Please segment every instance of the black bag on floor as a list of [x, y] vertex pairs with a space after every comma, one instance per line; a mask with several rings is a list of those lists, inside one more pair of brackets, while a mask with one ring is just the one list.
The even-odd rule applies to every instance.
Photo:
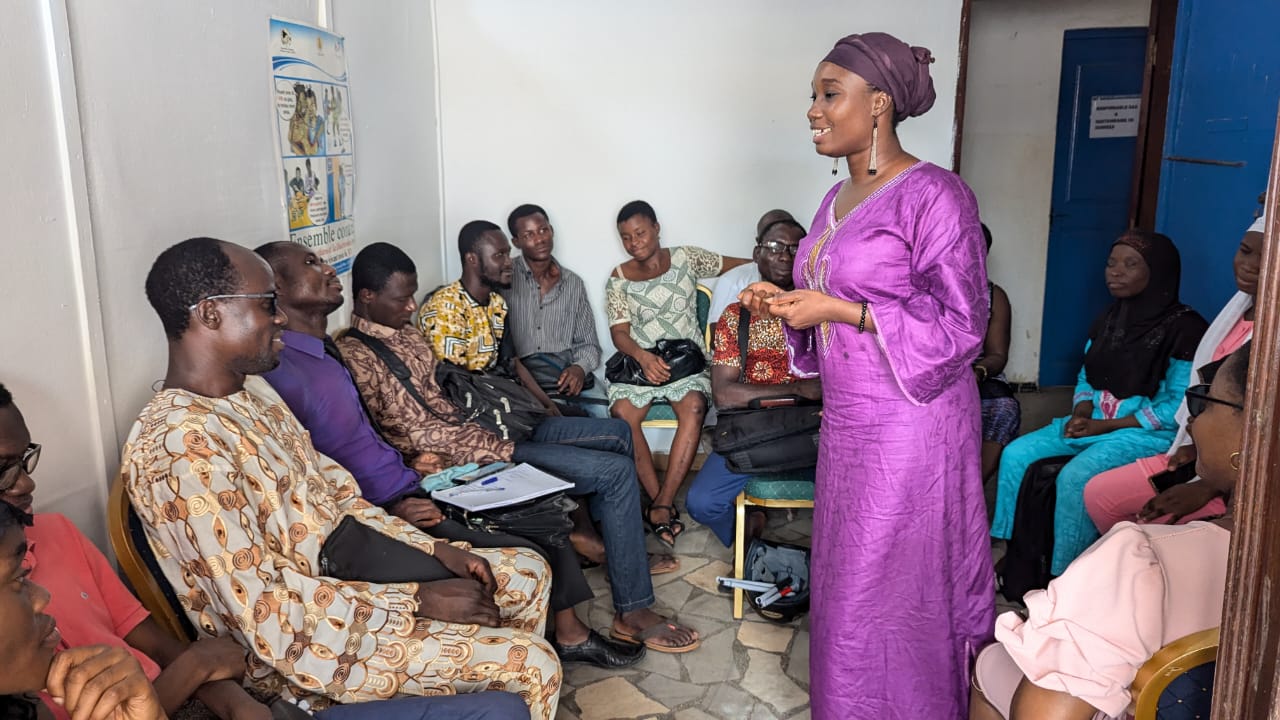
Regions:
[[810, 549], [806, 547], [754, 538], [745, 552], [744, 579], [752, 581], [774, 583], [790, 577], [795, 592], [761, 608], [754, 601], [761, 593], [747, 592], [749, 604], [760, 616], [770, 621], [785, 624], [808, 612], [810, 605]]
[[1046, 588], [1052, 578], [1051, 569], [1054, 544], [1054, 517], [1056, 505], [1056, 479], [1063, 466], [1075, 456], [1057, 456], [1037, 460], [1030, 465], [1025, 473], [1016, 502], [1013, 528], [998, 580], [1001, 594], [1008, 600], [1021, 602], [1024, 594], [1032, 590]]

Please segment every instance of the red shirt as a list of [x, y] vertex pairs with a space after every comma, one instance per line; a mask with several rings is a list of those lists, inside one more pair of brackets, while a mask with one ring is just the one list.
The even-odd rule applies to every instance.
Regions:
[[[752, 384], [781, 384], [794, 382], [799, 379], [791, 375], [782, 322], [779, 318], [751, 316], [748, 328], [747, 361], [745, 381]], [[736, 368], [741, 368], [740, 354], [738, 345], [739, 303], [734, 302], [727, 307], [716, 324], [712, 364]]]
[[[35, 514], [32, 527], [25, 529], [29, 548], [26, 561], [31, 568], [30, 580], [46, 588], [52, 597], [44, 611], [55, 619], [61, 635], [59, 650], [88, 645], [106, 645], [126, 648], [136, 657], [148, 679], [154, 681], [162, 670], [150, 657], [128, 645], [123, 638], [150, 615], [125, 586], [103, 554], [64, 516], [54, 513]], [[69, 717], [63, 709], [42, 695], [46, 704], [60, 720], [65, 720]]]

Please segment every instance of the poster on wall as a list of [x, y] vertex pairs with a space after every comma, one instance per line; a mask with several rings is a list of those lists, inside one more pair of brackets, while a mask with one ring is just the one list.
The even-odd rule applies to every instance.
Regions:
[[350, 97], [343, 37], [319, 28], [273, 17], [270, 21], [270, 43], [272, 96], [284, 200], [290, 239], [309, 247], [341, 274], [350, 271], [355, 246], [353, 207], [354, 203], [355, 171]]

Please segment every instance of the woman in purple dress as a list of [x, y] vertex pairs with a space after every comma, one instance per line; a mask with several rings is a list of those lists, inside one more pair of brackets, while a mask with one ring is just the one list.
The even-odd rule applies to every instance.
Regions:
[[850, 177], [828, 192], [795, 259], [796, 290], [787, 293], [765, 282], [750, 286], [740, 297], [755, 312], [768, 312], [786, 321], [793, 369], [806, 376], [822, 375], [824, 406], [813, 532], [811, 707], [815, 720], [855, 718], [949, 719], [966, 717], [968, 667], [976, 651], [990, 640], [993, 624], [994, 586], [980, 469], [981, 417], [979, 397], [970, 368], [982, 346], [989, 313], [983, 239], [974, 195], [956, 175], [911, 156], [900, 147], [895, 128], [900, 120], [926, 112], [934, 102], [929, 52], [879, 32], [843, 38], [818, 67], [813, 78], [814, 99], [808, 115], [818, 153], [847, 160]]

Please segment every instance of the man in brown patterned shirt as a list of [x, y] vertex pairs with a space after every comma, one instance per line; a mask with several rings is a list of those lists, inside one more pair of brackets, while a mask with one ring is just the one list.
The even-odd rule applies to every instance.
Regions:
[[645, 546], [630, 430], [621, 420], [567, 417], [546, 417], [527, 441], [509, 442], [473, 423], [455, 424], [449, 421], [457, 412], [443, 396], [434, 378], [436, 359], [429, 341], [410, 322], [416, 307], [417, 277], [414, 263], [402, 250], [386, 243], [373, 243], [358, 253], [353, 266], [352, 287], [355, 298], [353, 327], [387, 345], [409, 369], [414, 387], [430, 407], [422, 406], [370, 347], [354, 337], [344, 337], [337, 342], [369, 411], [391, 445], [410, 458], [429, 452], [438, 454], [441, 467], [470, 462], [523, 461], [576, 484], [571, 494], [585, 498], [592, 516], [600, 523], [608, 562], [608, 573], [616, 612], [611, 633], [615, 639], [643, 644], [651, 651], [683, 654], [699, 646], [698, 632], [670, 621], [651, 610], [654, 598]]
[[[550, 578], [546, 562], [532, 551], [507, 549], [469, 551], [436, 539], [363, 500], [351, 475], [315, 450], [305, 430], [270, 386], [256, 375], [276, 365], [284, 316], [278, 310], [271, 268], [245, 247], [198, 237], [173, 246], [160, 255], [147, 277], [146, 292], [169, 338], [169, 364], [164, 386], [140, 413], [123, 450], [122, 476], [161, 567], [194, 625], [210, 636], [232, 636], [249, 650], [249, 681], [316, 709], [333, 702], [356, 702], [404, 694], [435, 695], [506, 689], [522, 695], [535, 718], [554, 718], [560, 686], [559, 660], [543, 638]], [[327, 578], [318, 571], [321, 546], [346, 516], [432, 556], [456, 578], [432, 582], [387, 584]]]

